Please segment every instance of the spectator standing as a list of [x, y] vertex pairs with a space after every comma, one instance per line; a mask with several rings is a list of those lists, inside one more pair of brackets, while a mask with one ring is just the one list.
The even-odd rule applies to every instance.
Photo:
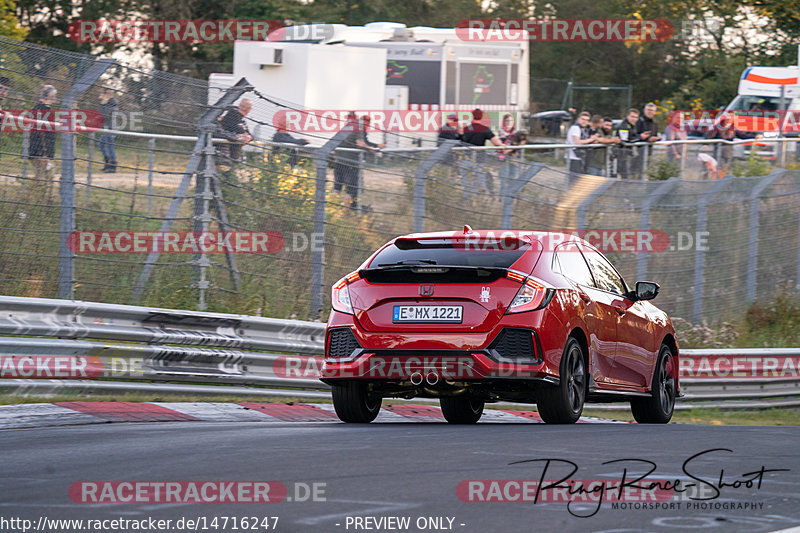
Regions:
[[503, 144], [507, 144], [511, 141], [507, 141], [516, 131], [515, 125], [515, 121], [514, 117], [512, 113], [505, 113], [502, 119], [501, 126], [498, 132], [498, 136], [500, 140]]
[[[294, 137], [288, 133], [285, 124], [285, 119], [276, 123], [276, 131], [271, 140], [276, 143], [293, 144], [303, 146], [310, 144], [308, 140]], [[282, 148], [277, 146], [273, 148], [273, 154], [275, 155], [289, 151], [290, 153], [288, 160], [288, 164], [292, 169], [296, 166], [298, 157], [296, 149], [290, 148]]]
[[334, 156], [334, 192], [341, 192], [344, 187], [346, 194], [350, 196], [351, 202], [350, 209], [359, 209], [359, 186], [361, 174], [360, 159], [361, 151], [352, 151], [352, 149], [365, 149], [373, 152], [385, 147], [383, 143], [374, 143], [368, 140], [367, 136], [370, 120], [366, 115], [360, 122], [354, 113], [349, 113], [348, 122], [345, 127], [352, 130], [339, 147], [351, 150], [341, 151]]
[[[48, 126], [32, 127], [29, 139], [29, 152], [34, 168], [37, 184], [41, 185], [50, 178], [50, 172], [53, 167], [52, 162], [55, 155], [55, 131]], [[56, 101], [57, 90], [51, 85], [44, 85], [41, 90], [40, 99], [32, 110], [34, 117], [51, 122], [53, 118], [50, 113], [52, 104]]]
[[618, 169], [620, 178], [625, 179], [636, 178], [641, 176], [641, 162], [638, 157], [637, 148], [634, 144], [640, 141], [639, 134], [636, 127], [639, 117], [639, 112], [636, 108], [631, 108], [617, 129], [617, 136], [620, 140], [620, 146], [618, 152]]
[[730, 165], [733, 161], [734, 149], [732, 142], [737, 136], [733, 123], [730, 121], [727, 113], [723, 113], [716, 122], [713, 129], [707, 136], [708, 139], [720, 139], [727, 142], [715, 144], [714, 149], [715, 158], [718, 164], [717, 171], [720, 177], [730, 173]]
[[[475, 192], [489, 193], [488, 172], [478, 168], [485, 166], [487, 159], [485, 151], [479, 151], [476, 155], [474, 163], [471, 158], [472, 154], [467, 152], [461, 166], [461, 173], [463, 190], [462, 194], [466, 198], [467, 191], [471, 189]], [[477, 108], [472, 111], [472, 121], [464, 130], [461, 139], [464, 144], [481, 147], [488, 141], [499, 147], [503, 145], [491, 129], [483, 123], [483, 111]], [[468, 183], [467, 177], [470, 172], [476, 177], [472, 182]]]
[[[615, 137], [613, 131], [613, 121], [609, 118], [604, 118], [599, 115], [594, 115], [591, 119], [590, 123], [589, 136], [595, 138], [595, 143], [604, 144], [619, 144], [619, 138]], [[607, 148], [601, 147], [585, 149], [587, 152], [585, 173], [593, 175], [602, 176], [606, 176], [606, 160]]]
[[[658, 135], [658, 124], [655, 118], [657, 107], [654, 103], [650, 102], [645, 105], [642, 113], [637, 122], [637, 131], [641, 140], [650, 143], [656, 142], [662, 140], [662, 137]], [[648, 161], [652, 155], [653, 145], [639, 148], [639, 156], [643, 159], [646, 151]]]
[[463, 128], [458, 124], [458, 116], [456, 113], [447, 114], [447, 119], [438, 132], [437, 145], [441, 145], [444, 140], [460, 140], [461, 136], [463, 132]]
[[218, 119], [218, 127], [215, 133], [229, 142], [217, 146], [216, 163], [223, 169], [222, 175], [228, 179], [233, 178], [236, 163], [241, 160], [242, 146], [250, 142], [252, 137], [247, 126], [245, 118], [252, 108], [252, 102], [244, 97], [236, 108], [231, 109]]
[[[590, 113], [584, 111], [579, 114], [575, 122], [569, 129], [567, 133], [566, 144], [576, 146], [593, 143], [598, 137], [597, 135], [590, 135], [589, 131]], [[570, 148], [565, 152], [569, 174], [569, 184], [571, 185], [577, 178], [579, 174], [584, 174], [586, 165], [584, 160], [587, 154], [574, 148]]]
[[[118, 102], [114, 95], [114, 91], [108, 88], [104, 88], [101, 93], [100, 100], [100, 112], [103, 118], [103, 129], [110, 130], [114, 128], [115, 121], [114, 117], [118, 111]], [[117, 160], [115, 152], [115, 136], [110, 134], [104, 133], [99, 140], [99, 147], [104, 159], [104, 163], [103, 172], [112, 173], [116, 173]]]
[[[458, 121], [458, 115], [455, 113], [451, 113], [447, 115], [447, 119], [440, 129], [437, 138], [437, 147], [447, 140], [460, 140], [463, 132], [463, 129]], [[443, 160], [443, 164], [448, 165], [452, 165], [454, 161], [453, 153], [449, 152]]]
[[[666, 141], [679, 141], [688, 139], [688, 134], [682, 126], [681, 112], [677, 111], [672, 111], [668, 117], [664, 137]], [[672, 144], [667, 147], [667, 161], [673, 161], [680, 160], [683, 156], [683, 150], [685, 145], [681, 144]]]

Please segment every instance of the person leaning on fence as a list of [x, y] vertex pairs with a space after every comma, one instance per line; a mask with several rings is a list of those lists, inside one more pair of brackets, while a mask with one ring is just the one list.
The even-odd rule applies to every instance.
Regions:
[[[118, 111], [118, 102], [114, 95], [114, 91], [109, 88], [103, 88], [100, 98], [100, 112], [103, 118], [103, 128], [107, 130], [114, 130], [115, 120], [115, 116]], [[99, 147], [104, 159], [104, 166], [102, 171], [108, 173], [116, 173], [117, 159], [115, 151], [115, 136], [110, 134], [104, 133], [99, 140]]]
[[[36, 186], [45, 186], [50, 189], [48, 181], [51, 178], [55, 153], [56, 132], [48, 126], [35, 126], [30, 130], [29, 145], [29, 153], [35, 172]], [[50, 113], [52, 104], [56, 101], [57, 91], [52, 85], [44, 85], [41, 90], [40, 99], [32, 110], [34, 116], [52, 123], [53, 118]]]
[[[594, 115], [590, 122], [589, 137], [595, 137], [595, 144], [619, 144], [620, 140], [614, 136], [612, 122], [610, 118], [604, 118], [599, 115]], [[595, 148], [586, 148], [587, 153], [585, 161], [585, 172], [590, 175], [605, 176], [607, 167], [606, 160], [607, 148], [601, 147]]]
[[[575, 123], [568, 129], [566, 140], [566, 144], [576, 146], [593, 143], [597, 140], [598, 135], [590, 135], [589, 130], [590, 113], [584, 111], [579, 114]], [[585, 173], [585, 160], [587, 155], [586, 150], [579, 150], [575, 148], [569, 148], [564, 155], [567, 161], [569, 173], [569, 183], [572, 184], [577, 179], [578, 175]]]
[[[451, 140], [460, 140], [463, 132], [463, 129], [458, 121], [458, 115], [455, 113], [451, 113], [447, 115], [447, 119], [438, 132], [437, 141], [437, 146], [440, 146], [444, 141]], [[454, 161], [453, 154], [451, 150], [445, 157], [442, 162], [445, 165], [452, 165]]]
[[634, 145], [641, 140], [636, 126], [639, 118], [639, 112], [636, 108], [631, 108], [618, 127], [616, 132], [617, 136], [620, 140], [620, 146], [617, 153], [619, 174], [622, 179], [636, 178], [641, 176], [641, 161], [638, 156], [637, 147]]
[[[655, 118], [657, 107], [653, 102], [645, 104], [642, 114], [637, 121], [636, 126], [641, 141], [651, 143], [661, 141], [662, 137], [658, 135], [658, 124]], [[639, 163], [639, 168], [644, 172], [644, 159], [646, 154], [648, 161], [652, 155], [653, 149], [652, 143], [647, 145], [639, 148], [639, 156], [642, 160]]]
[[[680, 111], [675, 110], [670, 113], [667, 119], [667, 124], [664, 137], [665, 141], [680, 141], [688, 139], [688, 135], [683, 126], [682, 116]], [[667, 146], [667, 160], [671, 162], [679, 160], [683, 158], [684, 144], [672, 144]]]
[[244, 117], [250, 112], [252, 105], [250, 100], [243, 97], [237, 108], [231, 109], [219, 118], [214, 137], [224, 138], [228, 142], [217, 144], [216, 157], [216, 165], [222, 169], [222, 174], [227, 180], [234, 177], [235, 164], [241, 160], [242, 146], [250, 142], [252, 138]]
[[713, 146], [714, 157], [718, 162], [718, 174], [721, 176], [729, 174], [731, 164], [734, 158], [734, 148], [733, 141], [739, 138], [750, 138], [750, 136], [741, 134], [737, 132], [733, 122], [727, 113], [722, 113], [715, 122], [713, 129], [707, 135], [706, 139], [720, 139], [726, 141], [725, 143], [718, 143]]
[[[276, 143], [289, 144], [304, 146], [310, 143], [305, 139], [294, 137], [288, 133], [286, 128], [285, 119], [280, 119], [275, 122], [276, 131], [271, 140]], [[292, 169], [296, 166], [298, 158], [297, 150], [293, 148], [275, 146], [273, 149], [273, 155], [289, 153], [288, 164]]]
[[374, 143], [368, 140], [366, 133], [371, 120], [366, 115], [360, 122], [356, 117], [355, 113], [348, 114], [348, 121], [343, 127], [351, 131], [339, 147], [348, 150], [338, 150], [334, 156], [334, 192], [341, 192], [344, 187], [346, 194], [351, 197], [350, 209], [359, 209], [359, 185], [361, 172], [360, 163], [360, 151], [353, 151], [357, 149], [365, 149], [373, 152], [384, 147], [386, 145]]
[[527, 144], [528, 138], [528, 130], [516, 130], [505, 138], [502, 143], [510, 149], [502, 152], [498, 157], [503, 163], [500, 169], [499, 174], [501, 182], [501, 194], [505, 195], [511, 182], [517, 178], [523, 163], [523, 152], [511, 147]]
[[[480, 168], [486, 166], [487, 158], [485, 151], [478, 151], [473, 165], [472, 152], [466, 152], [460, 168], [463, 188], [462, 194], [465, 198], [470, 188], [473, 192], [484, 193], [491, 193], [491, 186], [488, 181], [489, 172]], [[487, 141], [501, 148], [503, 144], [489, 127], [483, 123], [483, 111], [477, 108], [472, 111], [472, 122], [465, 128], [461, 138], [461, 142], [472, 146], [483, 147]], [[474, 176], [474, 180], [468, 184], [467, 175], [471, 172]]]
[[463, 133], [463, 129], [458, 122], [458, 115], [455, 113], [451, 113], [447, 115], [447, 119], [438, 132], [437, 141], [437, 145], [441, 145], [444, 140], [460, 140], [461, 136]]
[[525, 144], [527, 141], [527, 131], [523, 130], [517, 130], [513, 113], [505, 113], [501, 121], [501, 126], [498, 131], [498, 135], [499, 139], [503, 145], [510, 148], [498, 154], [498, 159], [503, 163], [498, 174], [501, 182], [501, 191], [505, 191], [508, 183], [517, 177], [521, 156], [521, 151], [510, 149], [511, 146]]

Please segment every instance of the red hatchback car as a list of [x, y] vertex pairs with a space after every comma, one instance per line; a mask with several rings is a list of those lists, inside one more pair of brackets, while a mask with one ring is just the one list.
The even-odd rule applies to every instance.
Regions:
[[581, 415], [585, 402], [629, 401], [636, 420], [641, 423], [665, 423], [670, 420], [678, 393], [678, 345], [669, 316], [650, 303], [660, 289], [656, 283], [639, 281], [632, 290], [609, 261], [588, 242], [563, 233], [492, 231], [472, 231], [467, 225], [462, 232], [419, 233], [395, 238], [369, 257], [360, 268], [333, 285], [332, 310], [327, 328], [322, 380], [331, 385], [336, 414], [345, 422], [369, 422], [376, 418], [384, 397], [439, 397], [444, 418], [451, 423], [475, 423], [481, 416], [486, 402], [507, 401], [536, 403], [542, 420], [549, 423], [574, 423]]

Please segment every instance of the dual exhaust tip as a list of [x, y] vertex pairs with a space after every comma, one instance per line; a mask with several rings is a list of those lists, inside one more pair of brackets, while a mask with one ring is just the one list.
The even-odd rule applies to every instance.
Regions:
[[[431, 371], [424, 378], [428, 385], [433, 386], [437, 384], [439, 380], [439, 376], [435, 372]], [[410, 377], [411, 384], [415, 386], [421, 385], [423, 381], [423, 377], [422, 373], [418, 372], [414, 372]]]

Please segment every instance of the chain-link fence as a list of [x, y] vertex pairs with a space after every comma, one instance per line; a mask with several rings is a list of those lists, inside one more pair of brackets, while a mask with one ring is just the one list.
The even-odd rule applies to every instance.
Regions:
[[[135, 70], [116, 62], [0, 39], [0, 75], [10, 79], [10, 91], [2, 103], [4, 123], [0, 147], [0, 294], [67, 298], [179, 308], [199, 308], [279, 317], [324, 318], [331, 284], [357, 267], [378, 246], [397, 235], [415, 231], [453, 230], [463, 227], [579, 231], [611, 257], [627, 281], [653, 279], [664, 287], [657, 303], [671, 314], [694, 321], [723, 319], [746, 310], [749, 302], [768, 299], [787, 287], [796, 288], [800, 266], [800, 172], [778, 170], [760, 177], [703, 179], [696, 145], [685, 145], [694, 167], [677, 171], [688, 179], [624, 180], [569, 173], [562, 165], [563, 147], [529, 147], [499, 157], [497, 150], [468, 148], [448, 142], [438, 147], [374, 151], [353, 148], [348, 131], [326, 136], [306, 134], [309, 145], [272, 143], [274, 114], [296, 106], [260, 93], [242, 80], [226, 91], [210, 91], [206, 82], [157, 72]], [[107, 111], [109, 98], [116, 99], [118, 114], [138, 128], [77, 128], [54, 132], [18, 131], [4, 127], [8, 110], [29, 109], [43, 102], [51, 108]], [[248, 120], [250, 135], [236, 137], [242, 119], [234, 106], [245, 97], [253, 105]], [[645, 177], [667, 147], [659, 146], [642, 161]], [[53, 99], [43, 98], [43, 85], [51, 85], [58, 91]], [[605, 167], [613, 170], [613, 151], [606, 152]], [[41, 148], [51, 142], [52, 154]]]

